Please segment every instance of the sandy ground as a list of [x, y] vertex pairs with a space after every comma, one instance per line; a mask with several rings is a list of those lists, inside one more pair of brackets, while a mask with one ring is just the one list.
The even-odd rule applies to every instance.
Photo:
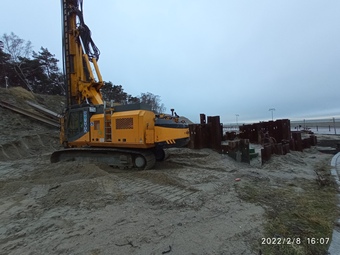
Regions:
[[[257, 158], [250, 165], [236, 162], [227, 156], [219, 154], [210, 150], [170, 149], [166, 161], [157, 163], [155, 169], [144, 171], [126, 171], [116, 170], [106, 166], [73, 162], [50, 164], [49, 154], [58, 147], [58, 131], [35, 122], [0, 107], [1, 142], [0, 147], [0, 246], [1, 254], [259, 254], [253, 248], [262, 238], [265, 210], [260, 203], [254, 204], [248, 203], [240, 199], [236, 191], [238, 186], [255, 180], [266, 185], [279, 185], [294, 179], [316, 179], [313, 164], [325, 159], [331, 159], [331, 155], [320, 153], [316, 148], [308, 149], [303, 152], [292, 152], [284, 156], [274, 157], [262, 167]], [[61, 105], [58, 98], [54, 105]]]

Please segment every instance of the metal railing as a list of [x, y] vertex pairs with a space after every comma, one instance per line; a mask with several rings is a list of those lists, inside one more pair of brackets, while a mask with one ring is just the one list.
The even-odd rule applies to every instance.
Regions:
[[334, 135], [340, 134], [340, 119], [332, 118], [329, 118], [325, 119], [317, 119], [311, 120], [313, 119], [307, 120], [305, 119], [301, 120], [297, 120], [291, 121], [291, 130], [294, 131], [298, 131], [305, 130], [310, 131], [317, 134], [336, 134]]

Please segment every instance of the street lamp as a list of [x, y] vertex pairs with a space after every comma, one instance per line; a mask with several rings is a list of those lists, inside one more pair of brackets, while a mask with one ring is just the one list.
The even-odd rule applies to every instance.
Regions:
[[269, 111], [271, 111], [272, 119], [273, 122], [273, 113], [275, 110], [275, 108], [270, 108]]
[[8, 77], [7, 76], [3, 77], [5, 78], [6, 86], [6, 90], [8, 87]]

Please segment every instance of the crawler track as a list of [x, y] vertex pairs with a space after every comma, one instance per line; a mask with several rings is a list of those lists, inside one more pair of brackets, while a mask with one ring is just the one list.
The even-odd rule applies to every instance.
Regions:
[[70, 148], [57, 151], [53, 152], [50, 159], [52, 164], [61, 161], [86, 161], [102, 163], [107, 164], [114, 167], [130, 169], [136, 169], [143, 170], [150, 169], [154, 167], [156, 161], [154, 153], [150, 150], [133, 150], [113, 148], [96, 148], [91, 147], [87, 148]]

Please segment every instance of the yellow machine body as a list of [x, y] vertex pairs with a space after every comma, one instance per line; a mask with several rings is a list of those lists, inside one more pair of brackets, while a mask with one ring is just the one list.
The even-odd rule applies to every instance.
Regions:
[[81, 147], [85, 146], [104, 147], [131, 148], [153, 148], [158, 143], [163, 143], [169, 145], [175, 144], [177, 139], [183, 139], [188, 138], [189, 132], [188, 128], [176, 128], [155, 126], [155, 115], [153, 112], [144, 110], [131, 110], [133, 111], [115, 112], [111, 115], [103, 114], [95, 114], [90, 119], [90, 127], [89, 132], [86, 133], [78, 139], [67, 144], [71, 147]]

